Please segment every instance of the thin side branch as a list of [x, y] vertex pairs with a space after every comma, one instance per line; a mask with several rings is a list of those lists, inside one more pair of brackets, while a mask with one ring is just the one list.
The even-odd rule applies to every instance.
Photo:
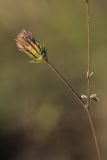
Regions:
[[75, 94], [74, 95], [77, 99], [82, 105], [82, 107], [83, 105], [85, 109], [85, 103], [84, 102], [74, 89], [72, 87], [70, 83], [57, 71], [59, 70], [56, 70], [56, 69], [51, 63], [47, 61], [48, 62], [46, 62], [49, 67], [53, 70], [63, 83], [64, 83], [71, 93]]

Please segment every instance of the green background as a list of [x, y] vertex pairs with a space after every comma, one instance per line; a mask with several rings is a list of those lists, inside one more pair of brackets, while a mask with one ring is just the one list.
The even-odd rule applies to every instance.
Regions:
[[[80, 94], [86, 94], [87, 90], [87, 82], [86, 78], [87, 64], [87, 36], [86, 9], [85, 0], [6, 0], [0, 0], [0, 141], [1, 159], [6, 160], [57, 160], [96, 160], [96, 153], [91, 130], [86, 113], [82, 107], [73, 95], [71, 95], [64, 85], [45, 63], [37, 64], [29, 64], [30, 58], [22, 52], [18, 51], [15, 40], [19, 32], [23, 29], [25, 29], [32, 32], [36, 40], [41, 44], [45, 44], [48, 54], [49, 61], [56, 66], [56, 67], [72, 85], [75, 90]], [[107, 123], [106, 125], [107, 117], [107, 91], [107, 39], [107, 0], [90, 0], [91, 35], [91, 69], [94, 73], [91, 80], [91, 93], [97, 93], [100, 97], [100, 103], [92, 102], [90, 108], [100, 149], [102, 160], [107, 160]]]

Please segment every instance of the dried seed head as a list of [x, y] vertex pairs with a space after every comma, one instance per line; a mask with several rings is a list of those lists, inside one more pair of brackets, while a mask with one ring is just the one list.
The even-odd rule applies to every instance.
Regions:
[[42, 46], [38, 44], [38, 43], [33, 37], [31, 32], [27, 32], [24, 30], [22, 30], [18, 35], [16, 41], [18, 43], [16, 43], [19, 49], [23, 51], [29, 55], [33, 60], [33, 61], [38, 63], [41, 62], [45, 61], [46, 62], [48, 60], [47, 55], [46, 49], [43, 44], [43, 46]]

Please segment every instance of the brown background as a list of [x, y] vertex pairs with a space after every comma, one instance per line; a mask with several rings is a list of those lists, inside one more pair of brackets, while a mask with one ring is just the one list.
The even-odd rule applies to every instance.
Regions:
[[[86, 8], [84, 0], [14, 0], [0, 0], [0, 157], [1, 160], [79, 160], [96, 160], [96, 154], [88, 119], [86, 114], [83, 108], [77, 101], [73, 95], [71, 95], [64, 85], [48, 67], [46, 64], [29, 64], [30, 59], [24, 54], [18, 51], [15, 42], [16, 35], [24, 28], [28, 31], [31, 31], [40, 44], [44, 43], [47, 49], [49, 59], [56, 67], [72, 84], [75, 90], [77, 90], [78, 94], [85, 94], [87, 85], [86, 79], [87, 63], [87, 40], [86, 17]], [[102, 160], [107, 160], [107, 123], [106, 125], [107, 117], [107, 90], [107, 20], [107, 0], [90, 0], [91, 16], [91, 49], [92, 53], [91, 58], [91, 64], [94, 74], [91, 81], [91, 93], [98, 93], [101, 99], [99, 103], [93, 102], [91, 104], [91, 112], [94, 123], [94, 125], [98, 139]]]

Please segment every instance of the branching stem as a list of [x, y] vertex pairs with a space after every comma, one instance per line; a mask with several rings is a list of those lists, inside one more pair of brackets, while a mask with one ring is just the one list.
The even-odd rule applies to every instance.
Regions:
[[70, 93], [71, 91], [80, 103], [81, 103], [85, 110], [87, 114], [89, 121], [93, 136], [94, 141], [97, 154], [97, 156], [98, 160], [101, 160], [100, 156], [99, 147], [95, 131], [93, 124], [93, 123], [90, 112], [89, 107], [90, 109], [90, 86], [91, 70], [90, 72], [91, 67], [90, 58], [91, 60], [90, 56], [91, 58], [91, 52], [90, 37], [90, 15], [89, 0], [84, 0], [86, 1], [87, 15], [87, 27], [88, 37], [87, 42], [88, 46], [88, 50], [87, 65], [88, 63], [87, 68], [87, 102], [85, 103], [77, 93], [72, 87], [70, 83], [64, 78], [52, 64], [48, 61], [46, 61], [47, 65], [54, 71], [59, 78], [66, 86], [69, 89]]
[[98, 145], [97, 139], [94, 128], [92, 120], [89, 109], [87, 106], [87, 105], [81, 98], [77, 93], [72, 87], [70, 83], [63, 77], [55, 67], [56, 66], [54, 66], [49, 62], [48, 61], [46, 62], [49, 67], [55, 72], [58, 77], [65, 85], [69, 90], [70, 92], [74, 94], [74, 95], [80, 103], [81, 103], [85, 110], [88, 116], [89, 121], [93, 136], [95, 144], [98, 157], [98, 160], [102, 160], [100, 158], [99, 146]]

